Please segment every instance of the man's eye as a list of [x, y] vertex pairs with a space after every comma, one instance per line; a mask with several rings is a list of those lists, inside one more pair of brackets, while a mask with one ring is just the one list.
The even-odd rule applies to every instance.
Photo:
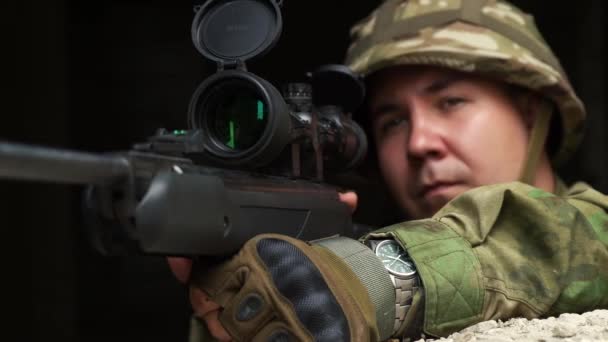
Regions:
[[391, 118], [393, 119], [389, 119], [382, 123], [381, 128], [382, 132], [385, 133], [394, 128], [401, 125], [406, 123], [406, 119], [404, 118]]
[[457, 97], [448, 97], [441, 99], [439, 102], [439, 108], [443, 110], [448, 110], [453, 109], [465, 103], [467, 101], [463, 98]]

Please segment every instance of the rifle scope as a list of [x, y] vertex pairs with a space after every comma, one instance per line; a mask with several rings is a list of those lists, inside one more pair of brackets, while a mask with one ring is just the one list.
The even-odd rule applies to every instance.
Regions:
[[189, 113], [189, 128], [202, 130], [206, 151], [225, 163], [233, 166], [262, 165], [274, 160], [277, 156], [290, 141], [291, 124], [287, 104], [277, 89], [265, 80], [251, 73], [238, 70], [228, 70], [215, 74], [202, 83], [192, 97]]
[[296, 143], [317, 153], [321, 150], [327, 154], [319, 158], [339, 160], [341, 165], [353, 166], [363, 159], [367, 149], [367, 141], [362, 129], [350, 120], [349, 113], [361, 104], [364, 93], [363, 84], [347, 67], [338, 65], [322, 67], [311, 76], [310, 88], [307, 84], [302, 86], [305, 90], [302, 99], [293, 93], [293, 84], [287, 86], [285, 95], [280, 93], [271, 83], [245, 69], [245, 61], [263, 55], [278, 41], [282, 27], [281, 11], [276, 0], [209, 0], [197, 11], [192, 26], [192, 38], [196, 49], [207, 58], [217, 63], [218, 71], [199, 86], [191, 98], [188, 117], [190, 129], [200, 130], [203, 138], [204, 149], [209, 158], [221, 166], [242, 167], [260, 167], [276, 160], [288, 145]]

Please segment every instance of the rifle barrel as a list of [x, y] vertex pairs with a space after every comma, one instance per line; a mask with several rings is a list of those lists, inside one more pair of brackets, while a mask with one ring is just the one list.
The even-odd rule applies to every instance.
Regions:
[[128, 177], [130, 170], [130, 165], [127, 159], [121, 156], [99, 155], [90, 153], [16, 143], [0, 142], [0, 178], [61, 183], [107, 185]]

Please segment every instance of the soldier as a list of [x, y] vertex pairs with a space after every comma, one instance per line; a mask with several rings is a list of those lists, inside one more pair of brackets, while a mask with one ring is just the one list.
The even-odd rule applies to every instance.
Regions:
[[[347, 55], [348, 66], [365, 77], [369, 89], [367, 112], [360, 120], [366, 124], [374, 140], [379, 169], [397, 204], [413, 219], [375, 231], [356, 241], [338, 236], [308, 243], [279, 235], [261, 235], [248, 242], [237, 255], [225, 263], [193, 272], [190, 282], [195, 319], [192, 340], [203, 340], [197, 329], [207, 325], [212, 335], [221, 340], [268, 340], [375, 341], [420, 336], [445, 336], [481, 321], [517, 317], [533, 318], [608, 307], [608, 197], [579, 182], [568, 188], [556, 176], [552, 167], [567, 160], [581, 139], [585, 108], [574, 92], [560, 64], [535, 27], [532, 17], [504, 1], [480, 0], [387, 0], [352, 29], [352, 42]], [[342, 199], [355, 205], [350, 193]]]

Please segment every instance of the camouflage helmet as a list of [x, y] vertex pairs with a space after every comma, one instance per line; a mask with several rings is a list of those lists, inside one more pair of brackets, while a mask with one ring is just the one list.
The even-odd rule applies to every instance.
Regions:
[[559, 164], [565, 161], [575, 150], [582, 139], [585, 115], [584, 105], [577, 96], [559, 62], [537, 29], [533, 17], [504, 1], [496, 0], [386, 0], [374, 11], [351, 29], [352, 43], [347, 52], [346, 63], [356, 72], [365, 76], [383, 68], [396, 65], [429, 65], [476, 73], [539, 92], [549, 99], [556, 105], [561, 117], [561, 140], [552, 157], [554, 163]]

